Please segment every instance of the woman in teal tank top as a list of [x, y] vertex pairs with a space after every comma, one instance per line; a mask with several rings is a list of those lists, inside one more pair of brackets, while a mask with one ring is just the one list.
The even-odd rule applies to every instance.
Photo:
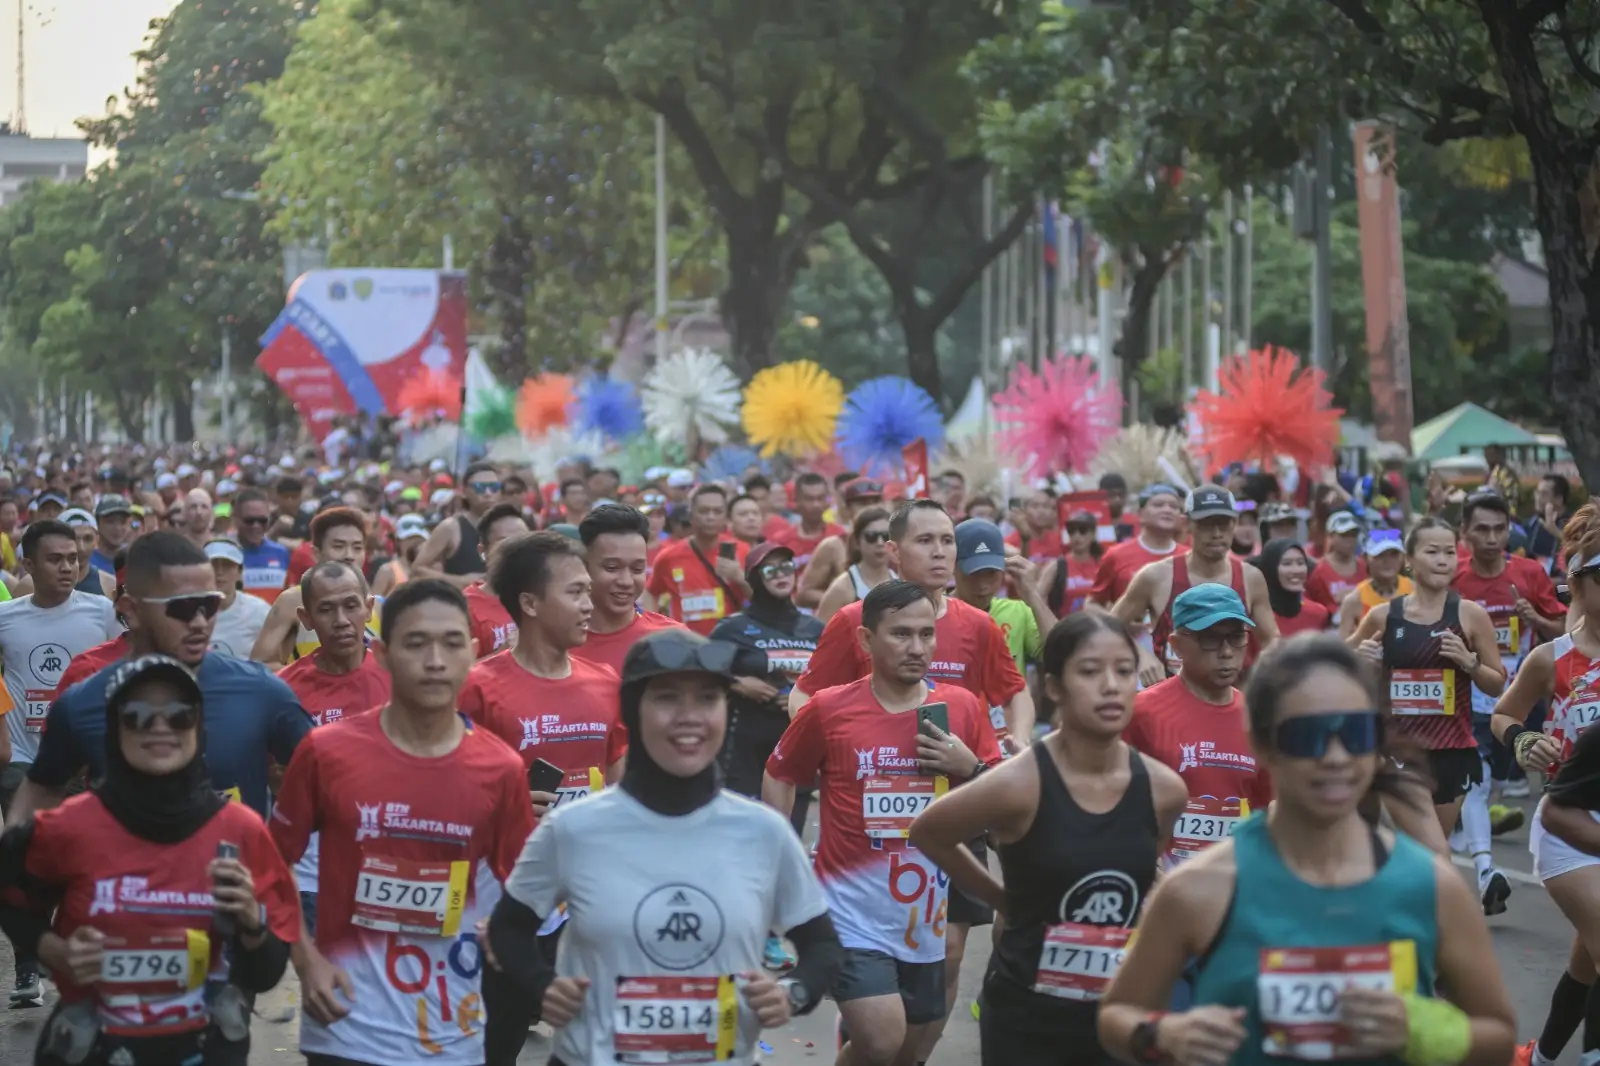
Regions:
[[[1419, 765], [1420, 752], [1396, 752], [1397, 735], [1388, 744], [1378, 694], [1356, 654], [1331, 636], [1305, 634], [1279, 643], [1258, 662], [1245, 697], [1256, 756], [1271, 772], [1278, 794], [1273, 806], [1240, 824], [1231, 838], [1173, 872], [1149, 898], [1139, 932], [1102, 1004], [1099, 1025], [1102, 1046], [1126, 1062], [1218, 1066], [1330, 1060], [1412, 1066], [1505, 1066], [1513, 1050], [1515, 1021], [1479, 902], [1447, 861], [1407, 836], [1372, 827], [1359, 810], [1369, 793], [1415, 795], [1407, 767]], [[1190, 960], [1198, 960], [1193, 1009], [1171, 1014], [1163, 1010]], [[1437, 987], [1450, 989], [1449, 1002], [1437, 996]]]

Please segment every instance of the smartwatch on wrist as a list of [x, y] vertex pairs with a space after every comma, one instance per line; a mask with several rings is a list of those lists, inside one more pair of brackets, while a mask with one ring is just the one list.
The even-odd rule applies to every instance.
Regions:
[[1149, 1015], [1135, 1026], [1129, 1041], [1129, 1053], [1139, 1063], [1159, 1064], [1166, 1058], [1158, 1045], [1159, 1023], [1165, 1014], [1156, 1012]]
[[784, 978], [777, 982], [778, 986], [785, 991], [790, 1006], [791, 1014], [798, 1016], [810, 1007], [810, 998], [804, 986], [798, 981], [791, 978]]

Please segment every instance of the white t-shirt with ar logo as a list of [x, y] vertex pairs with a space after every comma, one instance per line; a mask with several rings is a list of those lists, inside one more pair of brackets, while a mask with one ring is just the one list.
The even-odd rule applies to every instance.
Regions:
[[749, 1066], [757, 1057], [759, 1023], [742, 998], [735, 975], [758, 970], [768, 931], [785, 932], [826, 912], [826, 901], [798, 838], [782, 815], [760, 804], [724, 791], [693, 813], [676, 818], [650, 811], [622, 788], [611, 788], [550, 811], [530, 837], [504, 889], [541, 917], [565, 904], [568, 921], [555, 965], [559, 975], [589, 978], [586, 1006], [555, 1036], [555, 1056], [568, 1063], [716, 1062], [720, 1066]]
[[111, 599], [74, 590], [62, 604], [45, 609], [35, 605], [31, 595], [0, 604], [0, 659], [3, 663], [5, 683], [13, 708], [6, 716], [14, 764], [32, 764], [55, 691], [73, 657], [122, 634]]

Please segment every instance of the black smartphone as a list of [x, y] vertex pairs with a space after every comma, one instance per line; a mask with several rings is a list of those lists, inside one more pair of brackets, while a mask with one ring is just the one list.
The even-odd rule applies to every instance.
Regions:
[[917, 709], [918, 729], [924, 732], [928, 731], [923, 728], [926, 723], [931, 723], [944, 733], [949, 733], [950, 729], [948, 714], [948, 705], [942, 701], [922, 706]]
[[565, 780], [566, 773], [558, 767], [541, 758], [529, 766], [527, 776], [530, 791], [554, 794]]
[[[231, 937], [237, 929], [234, 917], [231, 913], [219, 911], [213, 915], [213, 928], [220, 936]], [[239, 847], [231, 842], [223, 841], [218, 843], [216, 853], [217, 859], [238, 859], [240, 855]], [[239, 882], [233, 878], [217, 878], [217, 883], [233, 886]]]
[[737, 554], [737, 544], [728, 542], [720, 542], [718, 546], [718, 554], [720, 559], [736, 560]]

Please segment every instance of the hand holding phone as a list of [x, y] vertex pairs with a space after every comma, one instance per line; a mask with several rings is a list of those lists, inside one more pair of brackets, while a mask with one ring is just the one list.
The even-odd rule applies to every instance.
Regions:
[[542, 818], [547, 811], [555, 806], [559, 801], [558, 791], [565, 779], [565, 772], [542, 758], [534, 761], [528, 768], [528, 781], [535, 817]]

